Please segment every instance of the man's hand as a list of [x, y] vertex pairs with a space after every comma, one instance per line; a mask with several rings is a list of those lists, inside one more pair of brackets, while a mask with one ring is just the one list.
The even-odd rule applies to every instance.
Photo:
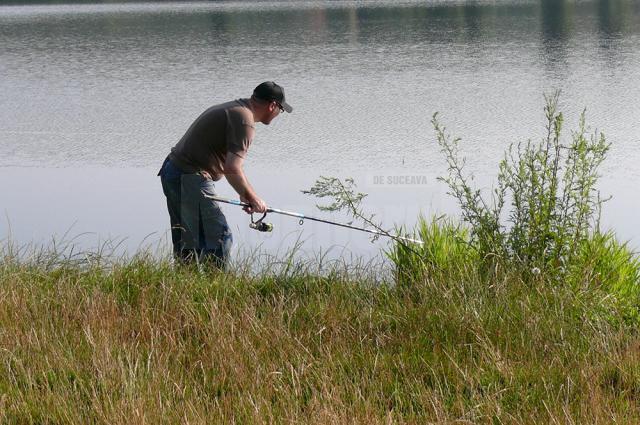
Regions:
[[256, 196], [255, 198], [251, 199], [244, 197], [240, 197], [240, 200], [245, 203], [249, 204], [249, 206], [243, 207], [243, 210], [249, 214], [254, 213], [265, 213], [267, 209], [266, 203], [260, 198]]

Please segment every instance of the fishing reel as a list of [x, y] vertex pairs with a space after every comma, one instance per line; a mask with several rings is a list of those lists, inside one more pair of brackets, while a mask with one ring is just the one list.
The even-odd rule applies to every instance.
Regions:
[[261, 218], [255, 221], [254, 220], [253, 214], [251, 214], [251, 222], [249, 225], [250, 228], [257, 230], [261, 232], [271, 232], [273, 229], [273, 224], [269, 223], [263, 221], [267, 214], [268, 213], [264, 213]]

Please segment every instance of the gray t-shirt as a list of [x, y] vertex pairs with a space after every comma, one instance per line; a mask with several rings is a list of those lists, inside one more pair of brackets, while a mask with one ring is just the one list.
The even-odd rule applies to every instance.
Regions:
[[238, 99], [233, 101], [213, 106], [204, 111], [193, 123], [182, 138], [171, 150], [170, 159], [185, 172], [189, 173], [206, 172], [214, 180], [219, 180], [224, 173], [224, 166], [227, 154], [231, 153], [245, 158], [254, 136], [255, 126], [252, 112], [249, 106], [249, 99]]

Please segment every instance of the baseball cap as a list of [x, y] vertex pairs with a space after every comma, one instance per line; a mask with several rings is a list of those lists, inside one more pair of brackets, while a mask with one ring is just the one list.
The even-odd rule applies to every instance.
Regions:
[[275, 101], [282, 105], [283, 109], [288, 113], [292, 112], [292, 108], [287, 102], [286, 104], [284, 89], [279, 85], [272, 81], [268, 81], [260, 84], [255, 88], [253, 94], [256, 98], [268, 101]]

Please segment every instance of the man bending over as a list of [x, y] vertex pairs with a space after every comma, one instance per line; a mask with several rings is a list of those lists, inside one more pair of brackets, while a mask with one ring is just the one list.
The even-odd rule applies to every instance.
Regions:
[[224, 176], [242, 200], [251, 206], [244, 210], [248, 213], [264, 213], [268, 207], [249, 183], [243, 171], [243, 163], [255, 134], [255, 123], [260, 122], [267, 125], [282, 112], [291, 112], [293, 108], [285, 101], [284, 88], [273, 82], [264, 82], [257, 86], [250, 98], [239, 99], [210, 107], [196, 119], [165, 160], [159, 173], [169, 212], [174, 256], [181, 262], [191, 262], [210, 263], [222, 269], [226, 266], [232, 241], [232, 236], [225, 217], [217, 203], [205, 196], [216, 196], [214, 183]]

